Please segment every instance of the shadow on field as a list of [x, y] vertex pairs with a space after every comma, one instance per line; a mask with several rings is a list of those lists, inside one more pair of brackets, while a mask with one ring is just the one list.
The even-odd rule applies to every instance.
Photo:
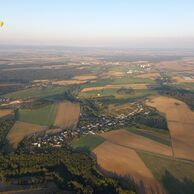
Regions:
[[186, 178], [182, 180], [180, 180], [176, 178], [168, 171], [166, 171], [164, 176], [162, 177], [162, 181], [165, 188], [168, 190], [169, 194], [194, 194], [194, 183], [193, 181]]

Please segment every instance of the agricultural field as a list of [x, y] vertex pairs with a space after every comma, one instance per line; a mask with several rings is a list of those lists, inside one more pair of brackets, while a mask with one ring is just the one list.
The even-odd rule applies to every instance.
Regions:
[[115, 89], [124, 88], [128, 89], [126, 88], [137, 89], [148, 89], [147, 84], [118, 84], [114, 85], [107, 85], [99, 87], [93, 87], [85, 88], [81, 91], [84, 92], [95, 91], [100, 90]]
[[75, 129], [79, 120], [80, 112], [80, 106], [77, 102], [77, 104], [69, 102], [62, 102], [57, 105], [57, 110], [55, 110], [56, 114], [54, 121], [54, 125], [59, 127], [63, 129], [72, 128], [70, 129]]
[[173, 149], [174, 155], [178, 158], [182, 158], [190, 160], [194, 160], [194, 151], [193, 153], [194, 147], [193, 141], [194, 139], [194, 114], [185, 103], [181, 101], [176, 99], [163, 96], [156, 96], [146, 101], [147, 105], [154, 107], [159, 111], [165, 114], [167, 119], [168, 125], [168, 127], [170, 131]]
[[[73, 164], [77, 170], [77, 163], [83, 165], [84, 173], [89, 160], [83, 159], [87, 156], [92, 162], [96, 175], [92, 176], [83, 183], [78, 181], [86, 178], [83, 172], [83, 178], [80, 174], [75, 178], [64, 183], [78, 189], [81, 194], [83, 189], [87, 193], [91, 193], [98, 174], [100, 189], [104, 186], [106, 190], [109, 185], [100, 177], [105, 175], [109, 183], [109, 177], [116, 177], [115, 181], [130, 187], [135, 185], [137, 194], [186, 194], [192, 194], [194, 182], [194, 112], [189, 109], [194, 109], [193, 101], [194, 93], [194, 57], [187, 57], [194, 54], [190, 51], [185, 51], [185, 58], [182, 51], [170, 51], [130, 50], [121, 51], [116, 49], [109, 51], [102, 49], [97, 50], [79, 49], [73, 52], [73, 48], [69, 50], [60, 48], [60, 52], [56, 55], [41, 52], [26, 56], [26, 52], [22, 55], [18, 53], [11, 59], [10, 50], [5, 57], [1, 51], [2, 59], [0, 73], [0, 86], [3, 90], [0, 95], [1, 141], [0, 149], [12, 147], [13, 154], [19, 154], [15, 157], [25, 154], [33, 158], [34, 154], [38, 154], [38, 157], [47, 156], [47, 154], [59, 152], [68, 152], [63, 162], [73, 155], [80, 155], [80, 160], [76, 159], [74, 163], [67, 162], [71, 170]], [[58, 168], [55, 176], [64, 187], [63, 177], [60, 176], [61, 157], [59, 161], [54, 159], [54, 166]], [[5, 119], [7, 115], [15, 114], [15, 118]], [[127, 192], [120, 192], [121, 186], [115, 190], [122, 194]], [[111, 188], [116, 184], [111, 180]], [[86, 186], [90, 180], [91, 188]], [[29, 176], [34, 176], [33, 172], [29, 172]], [[12, 169], [14, 177], [16, 170]], [[117, 193], [112, 191], [107, 193]]]
[[154, 73], [144, 73], [136, 76], [139, 78], [150, 79], [154, 80], [159, 77], [160, 77], [160, 74], [156, 72]]
[[[82, 98], [97, 98], [109, 96], [115, 97], [117, 99], [127, 99], [129, 100], [125, 102], [128, 103], [132, 100], [134, 100], [147, 97], [148, 96], [157, 94], [157, 91], [144, 89], [133, 89], [133, 91], [131, 92], [120, 92], [120, 90], [130, 90], [133, 88], [129, 87], [116, 87], [110, 88], [99, 87], [95, 88], [87, 88], [83, 90], [79, 93], [79, 97]], [[91, 91], [86, 91], [89, 89]], [[121, 100], [120, 102], [122, 102]]]
[[43, 108], [33, 109], [22, 109], [18, 110], [18, 111], [16, 115], [16, 119], [19, 121], [35, 124], [40, 125], [50, 126], [54, 124], [55, 123], [55, 119], [57, 111], [57, 104], [52, 104], [50, 105], [41, 107]]
[[128, 131], [138, 135], [141, 136], [145, 137], [149, 139], [153, 140], [165, 145], [170, 146], [171, 146], [171, 141], [169, 137], [156, 133], [156, 132], [154, 133], [147, 130], [142, 129], [138, 129], [134, 127], [131, 127], [127, 128]]
[[9, 132], [7, 136], [7, 139], [11, 147], [15, 149], [17, 148], [19, 142], [24, 138], [29, 135], [39, 132], [45, 131], [47, 128], [47, 126], [43, 126], [29, 123], [18, 121], [14, 124], [14, 125]]
[[158, 193], [159, 194], [164, 194], [165, 190], [160, 183], [156, 180], [155, 179], [153, 175], [138, 155], [134, 150], [127, 147], [116, 144], [109, 141], [105, 141], [105, 142], [96, 147], [93, 151], [94, 152], [97, 158], [97, 162], [106, 174], [110, 173], [115, 174], [118, 176], [127, 176], [131, 178], [135, 182], [138, 193], [150, 194], [153, 191]]
[[172, 156], [172, 150], [171, 146], [169, 146], [154, 140], [150, 138], [145, 137], [142, 135], [136, 134], [132, 132], [122, 129], [120, 130], [116, 130], [104, 133], [101, 136], [108, 141], [115, 144], [129, 148], [131, 148], [139, 150], [143, 150], [154, 153], [168, 156]]
[[71, 142], [71, 146], [76, 150], [87, 152], [90, 152], [91, 151], [96, 147], [105, 141], [104, 138], [101, 137], [96, 135], [86, 135], [74, 140]]
[[66, 88], [65, 87], [61, 87], [45, 88], [40, 88], [36, 87], [34, 88], [30, 88], [22, 90], [17, 91], [15, 92], [9, 93], [3, 96], [3, 97], [17, 99], [21, 99], [42, 98], [51, 96], [55, 95], [62, 94], [66, 91]]
[[14, 115], [14, 111], [11, 109], [0, 109], [0, 118], [5, 117], [12, 115]]
[[194, 188], [193, 186], [194, 180], [194, 164], [186, 161], [181, 160], [177, 160], [170, 158], [159, 156], [153, 154], [147, 153], [140, 151], [138, 151], [138, 153], [141, 158], [153, 174], [156, 179], [161, 182], [166, 189], [167, 189], [170, 194], [175, 194], [192, 193]]

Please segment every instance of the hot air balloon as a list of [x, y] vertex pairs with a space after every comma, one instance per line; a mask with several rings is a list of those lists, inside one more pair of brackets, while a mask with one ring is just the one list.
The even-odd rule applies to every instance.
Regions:
[[4, 24], [1, 20], [0, 22], [0, 26], [1, 28]]

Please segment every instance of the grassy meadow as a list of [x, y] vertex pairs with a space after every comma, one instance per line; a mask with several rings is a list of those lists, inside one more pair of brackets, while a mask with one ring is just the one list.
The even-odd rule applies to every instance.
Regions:
[[37, 109], [21, 109], [17, 112], [16, 117], [17, 120], [20, 121], [35, 124], [47, 126], [53, 125], [54, 123], [57, 109], [57, 105], [55, 104], [50, 104], [52, 105], [45, 106], [41, 108]]

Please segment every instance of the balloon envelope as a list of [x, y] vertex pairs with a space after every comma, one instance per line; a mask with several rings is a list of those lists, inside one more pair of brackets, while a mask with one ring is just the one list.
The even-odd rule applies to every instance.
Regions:
[[0, 22], [0, 27], [2, 27], [4, 23], [1, 21]]

